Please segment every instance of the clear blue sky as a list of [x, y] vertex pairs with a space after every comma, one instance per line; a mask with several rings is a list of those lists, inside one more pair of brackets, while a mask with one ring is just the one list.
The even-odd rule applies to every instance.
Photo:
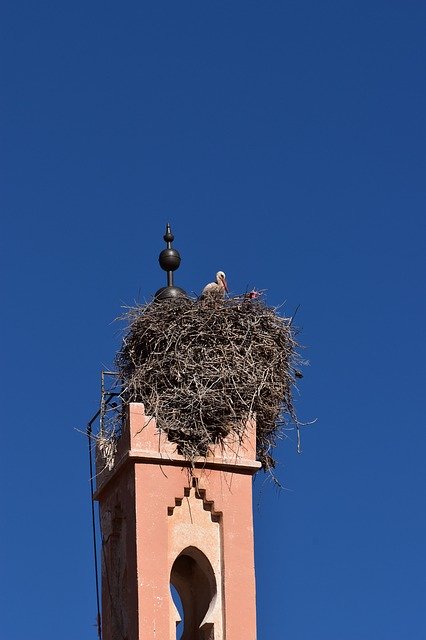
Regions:
[[2, 379], [2, 525], [0, 555], [2, 602], [0, 636], [9, 640], [96, 640], [86, 440], [77, 432], [98, 407], [100, 369], [112, 365], [120, 337], [118, 324], [110, 324], [125, 304], [149, 297], [165, 280], [157, 262], [166, 221], [171, 221], [183, 260], [176, 283], [198, 293], [219, 268], [225, 270], [233, 293], [253, 285], [266, 290], [270, 304], [285, 303], [288, 314], [300, 303], [298, 318], [310, 365], [302, 382], [297, 403], [300, 419], [319, 421], [303, 432], [303, 455], [297, 456], [293, 431], [278, 447], [278, 473], [286, 489], [278, 493], [260, 474], [255, 484], [255, 521], [259, 640], [422, 640], [426, 637], [425, 388], [425, 120], [426, 4], [419, 0], [349, 0], [146, 2], [31, 2], [4, 0], [0, 17], [1, 41]]

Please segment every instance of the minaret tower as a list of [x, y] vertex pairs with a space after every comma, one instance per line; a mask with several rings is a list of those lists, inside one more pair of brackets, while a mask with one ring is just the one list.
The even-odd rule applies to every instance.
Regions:
[[[155, 419], [146, 415], [143, 403], [129, 403], [112, 469], [104, 468], [102, 460], [98, 461], [96, 498], [99, 502], [102, 537], [102, 640], [176, 640], [176, 627], [182, 617], [171, 598], [171, 586], [177, 591], [182, 602], [184, 628], [182, 640], [256, 640], [255, 589], [252, 502], [252, 477], [261, 465], [256, 460], [256, 432], [254, 420], [247, 425], [245, 439], [236, 446], [231, 439], [212, 448], [207, 456], [189, 462], [157, 427]], [[172, 246], [173, 236], [168, 225], [165, 237], [167, 247], [160, 255], [160, 264], [168, 273], [168, 285], [156, 293], [159, 305], [164, 298], [186, 295], [184, 291], [174, 286], [172, 272], [179, 266], [180, 256]]]

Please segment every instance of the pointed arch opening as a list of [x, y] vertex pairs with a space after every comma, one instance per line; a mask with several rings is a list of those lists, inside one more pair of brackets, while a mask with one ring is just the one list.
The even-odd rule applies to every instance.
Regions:
[[209, 615], [213, 608], [215, 603], [217, 592], [216, 580], [212, 566], [205, 554], [195, 547], [190, 546], [184, 549], [175, 560], [171, 569], [170, 582], [178, 593], [182, 604], [183, 613], [182, 617], [183, 629], [182, 634], [178, 636], [182, 640], [214, 640], [214, 626]]

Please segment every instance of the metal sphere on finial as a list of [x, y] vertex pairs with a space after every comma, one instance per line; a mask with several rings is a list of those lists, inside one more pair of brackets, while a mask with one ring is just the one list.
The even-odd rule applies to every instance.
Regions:
[[167, 223], [166, 227], [166, 231], [163, 237], [165, 242], [168, 243], [169, 243], [173, 242], [174, 238], [174, 236], [172, 232], [171, 233], [171, 228], [169, 223]]
[[181, 260], [179, 252], [171, 246], [175, 236], [171, 231], [170, 224], [166, 224], [166, 231], [163, 237], [167, 245], [167, 248], [162, 250], [159, 256], [159, 264], [162, 269], [167, 272], [167, 286], [160, 289], [156, 292], [155, 297], [156, 300], [162, 300], [171, 298], [188, 297], [185, 291], [179, 287], [175, 287], [173, 281], [173, 272], [179, 268]]
[[166, 232], [163, 237], [165, 242], [167, 243], [167, 248], [162, 251], [159, 256], [159, 262], [162, 269], [166, 271], [174, 271], [178, 269], [181, 261], [181, 258], [179, 253], [176, 249], [172, 248], [172, 243], [174, 239], [174, 236], [171, 231], [170, 224], [167, 224], [166, 228]]

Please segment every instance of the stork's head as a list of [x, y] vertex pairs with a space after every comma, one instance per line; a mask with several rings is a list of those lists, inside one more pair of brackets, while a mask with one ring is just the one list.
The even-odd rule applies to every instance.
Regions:
[[216, 275], [216, 282], [223, 287], [226, 292], [228, 292], [228, 288], [227, 284], [226, 277], [225, 273], [222, 271], [218, 271]]

